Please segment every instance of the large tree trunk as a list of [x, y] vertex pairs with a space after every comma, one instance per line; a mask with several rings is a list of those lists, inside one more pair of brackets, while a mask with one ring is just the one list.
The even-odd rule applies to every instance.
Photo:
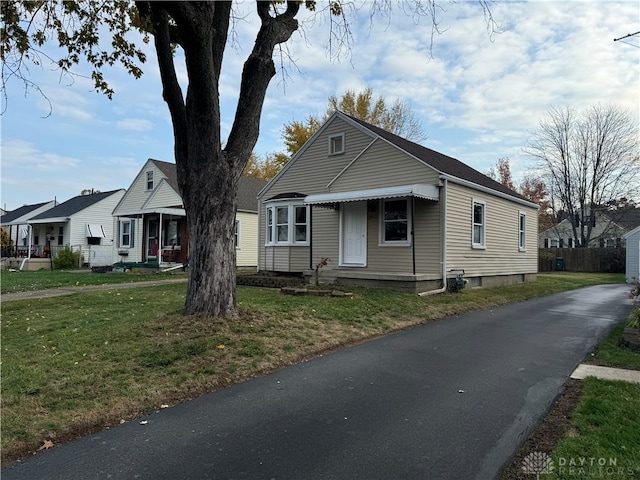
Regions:
[[217, 316], [236, 315], [236, 260], [234, 234], [235, 223], [237, 180], [232, 172], [213, 172], [205, 175], [189, 174], [187, 180], [192, 186], [187, 195], [183, 195], [189, 231], [189, 280], [185, 304], [185, 314], [199, 313]]
[[[186, 2], [136, 2], [142, 14], [150, 16], [163, 86], [163, 96], [169, 108], [175, 135], [175, 153], [178, 181], [186, 213], [189, 232], [189, 281], [185, 304], [185, 314], [203, 314], [216, 316], [237, 315], [235, 288], [236, 273], [234, 236], [237, 188], [240, 176], [258, 139], [261, 111], [269, 82], [276, 72], [272, 56], [276, 45], [288, 40], [299, 24], [295, 19], [300, 4], [289, 0], [285, 13], [275, 14], [270, 2], [257, 2], [257, 11], [261, 24], [253, 50], [244, 65], [237, 110], [231, 131], [223, 150], [220, 134], [219, 78], [229, 25], [231, 2]], [[184, 98], [176, 75], [172, 47], [176, 42], [184, 49], [189, 85]]]

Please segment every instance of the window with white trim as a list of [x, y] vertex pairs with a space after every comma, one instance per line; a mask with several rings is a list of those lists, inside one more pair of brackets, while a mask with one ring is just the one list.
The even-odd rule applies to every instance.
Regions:
[[265, 237], [267, 245], [308, 245], [308, 235], [309, 227], [308, 223], [309, 215], [309, 206], [303, 204], [298, 200], [295, 201], [281, 202], [266, 205], [266, 235]]
[[123, 219], [119, 221], [119, 241], [118, 246], [121, 247], [130, 248], [134, 246], [134, 220], [130, 219]]
[[274, 223], [273, 221], [274, 217], [274, 213], [273, 208], [267, 207], [266, 212], [267, 221], [266, 222], [266, 244], [273, 244], [273, 233], [274, 229], [273, 227]]
[[152, 171], [147, 171], [146, 174], [146, 189], [149, 190], [153, 190], [154, 186], [154, 172]]
[[472, 214], [473, 218], [472, 233], [473, 237], [472, 246], [474, 248], [485, 248], [486, 212], [485, 203], [473, 200], [473, 209]]
[[518, 235], [519, 241], [518, 246], [520, 251], [525, 251], [526, 247], [526, 214], [522, 212], [519, 212], [519, 226]]
[[555, 238], [551, 238], [550, 240], [549, 238], [549, 248], [559, 248], [559, 239]]
[[240, 248], [240, 221], [236, 219], [235, 224], [235, 229], [234, 233], [235, 241], [235, 248], [238, 249]]
[[409, 201], [405, 198], [403, 199], [390, 199], [382, 200], [381, 213], [380, 243], [387, 245], [410, 245], [409, 233], [410, 229], [409, 214]]
[[275, 207], [276, 229], [277, 234], [276, 236], [276, 240], [278, 243], [283, 242], [289, 242], [289, 206], [282, 206], [280, 207]]
[[294, 215], [294, 242], [307, 242], [307, 207], [303, 205], [293, 205]]
[[345, 133], [333, 135], [329, 135], [329, 155], [335, 155], [344, 153], [345, 149]]

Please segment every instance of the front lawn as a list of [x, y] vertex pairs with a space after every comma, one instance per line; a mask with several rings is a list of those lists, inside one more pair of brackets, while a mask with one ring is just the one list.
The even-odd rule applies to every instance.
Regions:
[[[454, 315], [589, 285], [620, 282], [621, 276], [545, 274], [535, 283], [490, 289], [468, 289], [460, 293], [427, 297], [373, 289], [354, 289], [352, 297], [287, 296], [270, 289], [238, 287], [238, 299], [241, 315], [238, 319], [223, 320], [181, 315], [187, 285], [179, 284], [86, 292], [60, 297], [5, 302], [2, 307], [2, 458], [5, 463], [35, 451], [48, 440], [56, 444], [96, 431], [166, 405], [170, 405], [336, 348], [391, 331]], [[84, 274], [80, 275], [114, 278], [110, 275]]]

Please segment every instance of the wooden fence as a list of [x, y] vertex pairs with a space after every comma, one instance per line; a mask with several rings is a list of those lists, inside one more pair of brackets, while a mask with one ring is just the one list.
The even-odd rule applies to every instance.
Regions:
[[557, 271], [560, 270], [576, 272], [625, 273], [625, 262], [626, 248], [544, 248], [539, 250], [539, 255], [538, 268], [539, 272]]

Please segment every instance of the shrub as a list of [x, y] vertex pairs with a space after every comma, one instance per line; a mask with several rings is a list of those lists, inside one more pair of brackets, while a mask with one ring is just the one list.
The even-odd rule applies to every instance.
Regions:
[[631, 314], [628, 321], [627, 326], [630, 327], [640, 329], [640, 308], [636, 308]]
[[69, 269], [78, 268], [80, 261], [80, 252], [73, 252], [68, 246], [63, 249], [59, 250], [56, 256], [53, 261], [54, 267], [56, 269]]

